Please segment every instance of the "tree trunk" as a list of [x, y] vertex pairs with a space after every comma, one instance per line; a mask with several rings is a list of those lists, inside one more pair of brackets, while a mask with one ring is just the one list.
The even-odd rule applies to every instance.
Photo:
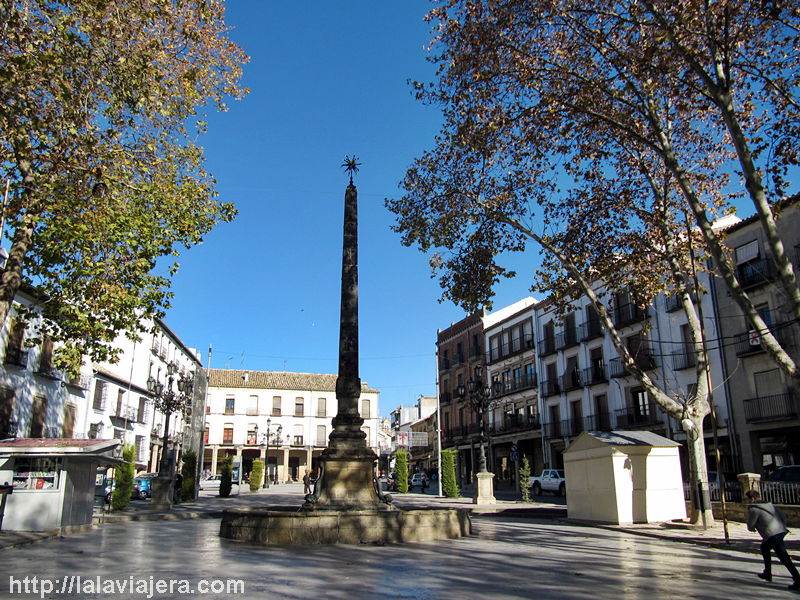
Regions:
[[687, 433], [687, 445], [690, 474], [690, 484], [692, 491], [691, 498], [695, 509], [691, 515], [693, 524], [707, 527], [713, 525], [714, 519], [710, 499], [707, 468], [705, 456], [705, 444], [703, 435], [702, 424], [703, 417], [697, 418], [691, 418], [693, 429]]

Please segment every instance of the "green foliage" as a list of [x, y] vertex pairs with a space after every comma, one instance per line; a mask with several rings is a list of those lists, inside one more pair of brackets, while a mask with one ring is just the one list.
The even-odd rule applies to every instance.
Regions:
[[185, 451], [182, 455], [182, 463], [181, 474], [183, 479], [180, 494], [180, 500], [183, 502], [194, 500], [196, 492], [197, 460], [197, 456], [195, 452], [191, 451]]
[[397, 491], [401, 493], [407, 493], [409, 488], [408, 483], [409, 472], [408, 459], [408, 452], [403, 450], [398, 450], [395, 454], [396, 463], [395, 464]]
[[442, 478], [442, 493], [447, 497], [459, 497], [460, 493], [457, 482], [456, 473], [456, 451], [451, 449], [442, 450], [441, 464]]
[[125, 445], [123, 449], [123, 457], [124, 463], [116, 467], [115, 472], [115, 487], [112, 493], [112, 499], [111, 503], [113, 510], [124, 510], [128, 505], [130, 501], [134, 487], [134, 478], [136, 454], [135, 446], [131, 445]]
[[219, 490], [219, 496], [224, 497], [229, 497], [232, 490], [232, 467], [233, 457], [229, 455], [220, 460], [220, 468], [221, 480]]
[[256, 492], [261, 486], [263, 482], [264, 470], [264, 462], [261, 460], [254, 460], [250, 474], [250, 480], [249, 484], [251, 492]]
[[522, 457], [522, 464], [519, 470], [519, 474], [521, 493], [521, 500], [524, 502], [531, 502], [529, 483], [531, 475], [531, 468], [527, 456], [523, 454]]
[[0, 325], [4, 322], [19, 283], [35, 284], [43, 298], [44, 329], [57, 343], [56, 365], [76, 368], [84, 353], [99, 361], [115, 358], [113, 343], [118, 331], [141, 332], [140, 321], [163, 315], [169, 304], [169, 287], [179, 263], [163, 261], [198, 243], [219, 222], [233, 219], [235, 207], [216, 200], [215, 181], [203, 168], [203, 150], [194, 141], [204, 129], [203, 113], [211, 109], [226, 110], [225, 98], [240, 98], [247, 92], [238, 85], [246, 55], [226, 37], [223, 2], [165, 2], [161, 0], [118, 0], [114, 2], [41, 0], [36, 2], [4, 1], [0, 55], [0, 161], [11, 180], [10, 201], [6, 214], [8, 230], [14, 232], [7, 269], [0, 279]]

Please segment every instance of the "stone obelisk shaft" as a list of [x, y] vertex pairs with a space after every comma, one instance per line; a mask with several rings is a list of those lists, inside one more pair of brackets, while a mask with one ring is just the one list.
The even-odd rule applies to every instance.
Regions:
[[351, 181], [346, 190], [344, 208], [342, 267], [338, 377], [336, 385], [336, 395], [339, 403], [338, 414], [357, 415], [361, 384], [359, 376], [358, 283], [358, 223], [357, 190]]
[[365, 432], [361, 430], [364, 420], [359, 413], [359, 403], [361, 392], [361, 382], [359, 377], [358, 326], [358, 244], [357, 191], [351, 180], [346, 190], [344, 211], [339, 356], [338, 376], [336, 381], [337, 415], [332, 419], [333, 430], [330, 435], [328, 446], [321, 455], [322, 473], [316, 484], [314, 493], [307, 496], [305, 509], [333, 509], [340, 510], [374, 508], [384, 505], [374, 485], [374, 462], [377, 457], [367, 444]]

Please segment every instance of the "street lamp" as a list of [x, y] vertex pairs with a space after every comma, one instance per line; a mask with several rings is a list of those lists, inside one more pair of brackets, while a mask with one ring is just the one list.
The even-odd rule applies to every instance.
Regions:
[[475, 365], [473, 372], [473, 376], [468, 380], [466, 390], [464, 384], [458, 385], [458, 392], [463, 398], [468, 391], [467, 397], [478, 416], [480, 428], [480, 443], [478, 471], [476, 475], [477, 481], [474, 503], [495, 503], [492, 480], [494, 476], [488, 471], [485, 448], [486, 436], [484, 416], [491, 396], [491, 388], [483, 382], [483, 365]]
[[478, 472], [487, 473], [487, 467], [485, 449], [485, 427], [484, 416], [491, 394], [491, 390], [488, 385], [484, 385], [482, 376], [484, 368], [480, 365], [476, 365], [474, 369], [474, 376], [468, 381], [466, 391], [463, 383], [458, 386], [458, 392], [461, 397], [465, 396], [465, 391], [469, 392], [468, 398], [473, 408], [477, 412], [480, 428], [480, 442], [479, 465]]
[[[267, 431], [265, 435], [263, 433], [262, 444], [266, 443], [265, 460], [265, 467], [264, 471], [265, 473], [263, 487], [266, 490], [269, 486], [269, 473], [268, 469], [269, 463], [269, 450], [271, 437], [270, 433], [271, 419], [267, 417]], [[276, 448], [279, 442], [282, 431], [282, 426], [279, 424], [273, 436], [276, 441]], [[276, 469], [277, 467], [277, 460], [276, 462]]]
[[[170, 463], [167, 450], [170, 418], [173, 412], [180, 411], [185, 414], [187, 408], [187, 404], [190, 399], [194, 383], [192, 373], [176, 378], [177, 365], [171, 361], [167, 366], [167, 378], [165, 383], [158, 380], [151, 376], [147, 381], [147, 389], [152, 394], [155, 408], [165, 414], [165, 423], [162, 446], [162, 455], [159, 467], [159, 476], [170, 475]], [[173, 389], [176, 383], [178, 392]]]

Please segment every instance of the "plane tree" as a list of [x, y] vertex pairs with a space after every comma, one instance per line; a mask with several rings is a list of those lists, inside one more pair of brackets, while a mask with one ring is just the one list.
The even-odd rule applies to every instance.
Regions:
[[[707, 255], [753, 327], [761, 331], [765, 348], [789, 376], [798, 377], [797, 365], [772, 335], [740, 285], [723, 239], [711, 224], [729, 211], [736, 200], [749, 199], [755, 207], [793, 315], [800, 315], [795, 276], [775, 230], [776, 203], [787, 195], [790, 170], [797, 164], [797, 7], [791, 4], [737, 1], [721, 2], [501, 0], [468, 2], [453, 0], [440, 3], [427, 16], [434, 25], [431, 60], [438, 66], [435, 82], [415, 84], [419, 99], [442, 107], [445, 122], [432, 148], [415, 161], [403, 180], [404, 197], [386, 201], [404, 243], [432, 252], [431, 266], [439, 274], [444, 296], [470, 310], [490, 301], [492, 287], [500, 278], [517, 275], [502, 266], [504, 253], [522, 251], [533, 241], [546, 251], [535, 280], [566, 310], [570, 300], [584, 294], [592, 301], [625, 366], [667, 413], [699, 430], [709, 409], [706, 359], [701, 351], [702, 327], [694, 301], [692, 273]], [[678, 296], [687, 316], [696, 363], [696, 392], [690, 396], [661, 386], [639, 367], [608, 313], [608, 297], [592, 288], [596, 281], [604, 282], [606, 295], [625, 290], [643, 307], [661, 291]], [[702, 434], [689, 447], [692, 479], [707, 487]]]
[[195, 141], [205, 129], [204, 114], [209, 110], [225, 110], [228, 98], [240, 99], [247, 91], [238, 84], [246, 56], [227, 36], [223, 3], [216, 0], [64, 0], [0, 0], [0, 132], [0, 160], [7, 184], [6, 233], [11, 241], [7, 264], [0, 277], [0, 324], [5, 322], [20, 286], [32, 286], [44, 323], [41, 331], [61, 343], [56, 364], [75, 370], [85, 353], [97, 360], [114, 359], [113, 340], [120, 331], [139, 332], [143, 322], [164, 314], [171, 296], [169, 288], [180, 251], [198, 243], [219, 222], [234, 218], [234, 206], [217, 200], [214, 179], [204, 168], [203, 150]]

